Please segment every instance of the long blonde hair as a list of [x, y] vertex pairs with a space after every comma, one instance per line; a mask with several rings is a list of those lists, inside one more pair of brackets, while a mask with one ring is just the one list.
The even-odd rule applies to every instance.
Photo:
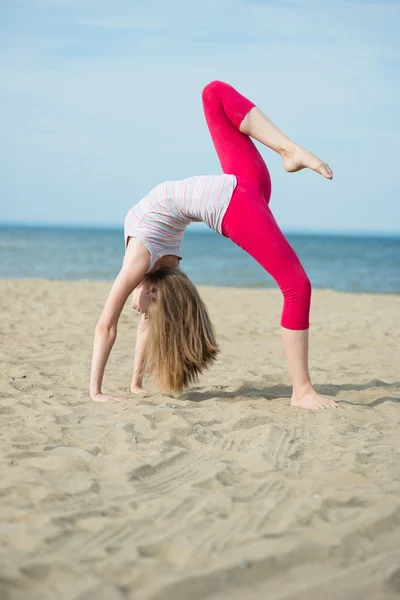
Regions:
[[184, 387], [198, 380], [199, 375], [216, 360], [219, 350], [216, 340], [214, 329], [209, 317], [207, 309], [195, 286], [183, 272], [176, 268], [162, 268], [146, 276], [145, 280], [152, 285], [154, 293], [154, 299], [149, 308], [148, 314], [149, 324], [149, 336], [146, 357], [146, 372], [155, 377], [156, 382], [163, 391], [176, 395], [181, 394]]

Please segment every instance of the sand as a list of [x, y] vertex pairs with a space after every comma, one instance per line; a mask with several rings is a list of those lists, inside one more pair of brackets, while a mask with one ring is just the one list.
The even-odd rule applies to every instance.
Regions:
[[0, 599], [5, 600], [183, 600], [396, 599], [400, 593], [400, 333], [400, 296], [355, 294], [316, 290], [313, 297], [310, 367], [318, 390], [340, 401], [341, 410], [310, 412], [289, 407], [290, 387], [280, 339], [279, 320], [281, 300], [279, 291], [200, 288], [214, 321], [222, 350], [218, 363], [178, 400], [156, 392], [144, 398], [129, 395], [137, 314], [127, 305], [121, 319], [118, 338], [107, 369], [104, 390], [125, 398], [118, 404], [92, 404], [87, 394], [93, 330], [111, 283], [106, 282], [27, 280], [1, 282], [1, 390]]

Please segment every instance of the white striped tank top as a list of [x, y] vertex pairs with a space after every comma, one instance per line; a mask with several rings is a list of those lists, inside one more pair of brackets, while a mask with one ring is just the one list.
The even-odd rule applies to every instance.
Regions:
[[152, 269], [159, 258], [166, 255], [180, 256], [184, 232], [190, 222], [203, 222], [216, 232], [221, 233], [221, 224], [237, 183], [235, 175], [227, 174], [222, 174], [215, 176], [197, 176], [178, 181], [165, 182], [156, 186], [146, 196], [130, 209], [125, 219], [124, 227], [125, 249], [129, 237], [135, 237], [144, 244], [151, 254], [150, 266], [148, 272]]

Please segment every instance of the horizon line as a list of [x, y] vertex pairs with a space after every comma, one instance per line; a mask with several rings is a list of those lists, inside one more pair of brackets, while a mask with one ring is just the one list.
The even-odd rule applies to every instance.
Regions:
[[[84, 222], [34, 222], [0, 221], [0, 227], [22, 227], [35, 228], [84, 229], [99, 229], [112, 231], [123, 230], [123, 225], [117, 224], [86, 223]], [[400, 230], [358, 230], [318, 229], [302, 229], [282, 228], [283, 233], [291, 235], [324, 235], [347, 236], [358, 236], [391, 237], [400, 237]], [[189, 225], [186, 231], [190, 232], [205, 233], [216, 233], [206, 225], [194, 223], [191, 228]]]

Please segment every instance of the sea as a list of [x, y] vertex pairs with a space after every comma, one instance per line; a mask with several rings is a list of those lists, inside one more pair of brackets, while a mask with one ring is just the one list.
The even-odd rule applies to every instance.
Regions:
[[[0, 225], [0, 278], [42, 278], [62, 280], [112, 280], [117, 275], [122, 263], [124, 251], [123, 228], [62, 226]], [[382, 235], [287, 233], [287, 238], [298, 255], [310, 278], [314, 288], [324, 288], [350, 292], [400, 293], [400, 235]], [[229, 240], [210, 230], [189, 226], [185, 235], [182, 253], [181, 269], [198, 285], [258, 288], [275, 288], [277, 283], [253, 259]]]

